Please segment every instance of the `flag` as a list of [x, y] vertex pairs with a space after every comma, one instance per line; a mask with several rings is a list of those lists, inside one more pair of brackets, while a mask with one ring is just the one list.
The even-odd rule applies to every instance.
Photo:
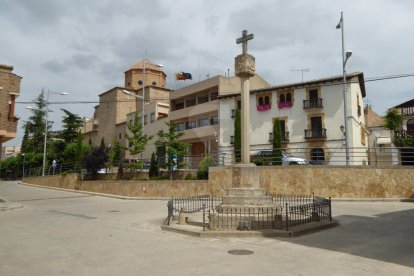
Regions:
[[190, 73], [180, 72], [182, 73], [177, 73], [176, 76], [176, 80], [183, 80], [190, 79], [190, 80], [192, 79], [192, 75]]

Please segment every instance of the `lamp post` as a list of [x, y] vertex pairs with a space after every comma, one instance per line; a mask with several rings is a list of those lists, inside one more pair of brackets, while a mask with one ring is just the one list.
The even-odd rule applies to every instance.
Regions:
[[347, 60], [351, 57], [352, 53], [352, 51], [347, 51], [345, 54], [344, 39], [344, 23], [343, 12], [341, 12], [341, 18], [339, 23], [337, 24], [336, 29], [341, 29], [342, 41], [342, 56], [343, 86], [343, 90], [344, 112], [344, 131], [343, 131], [345, 138], [346, 164], [348, 167], [349, 163], [349, 148], [348, 137], [347, 108], [347, 104], [346, 89], [347, 91], [346, 82], [346, 72], [345, 68]]
[[45, 107], [46, 105], [46, 109], [38, 109], [31, 107], [27, 107], [28, 109], [41, 111], [45, 112], [45, 126], [44, 141], [43, 156], [42, 175], [43, 176], [45, 176], [46, 156], [47, 150], [47, 141], [48, 121], [48, 115], [49, 109], [47, 109], [47, 107], [49, 103], [49, 95], [51, 94], [64, 95], [68, 95], [68, 93], [63, 93], [55, 92], [48, 90], [47, 93], [47, 97]]
[[23, 158], [23, 162], [22, 175], [22, 180], [24, 180], [25, 172], [25, 154], [24, 153], [22, 154]]

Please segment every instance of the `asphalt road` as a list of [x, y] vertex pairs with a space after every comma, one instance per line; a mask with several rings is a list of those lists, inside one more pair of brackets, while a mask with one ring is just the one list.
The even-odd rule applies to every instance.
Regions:
[[[124, 200], [20, 185], [13, 182], [0, 182], [0, 197], [23, 205], [23, 208], [0, 212], [0, 275], [319, 275], [414, 275], [414, 202], [334, 202], [333, 207], [334, 218], [340, 222], [338, 227], [296, 238], [223, 238], [217, 239], [197, 238], [169, 232], [163, 232], [160, 228], [161, 221], [167, 216], [166, 201], [156, 200]], [[230, 255], [228, 251], [238, 249], [254, 251], [252, 255]]]

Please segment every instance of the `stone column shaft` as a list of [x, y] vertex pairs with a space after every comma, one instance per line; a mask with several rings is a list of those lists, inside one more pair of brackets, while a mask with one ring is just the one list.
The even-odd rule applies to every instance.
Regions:
[[242, 110], [241, 115], [241, 164], [250, 164], [250, 113], [250, 109], [249, 104], [250, 100], [249, 78], [241, 78], [241, 106]]

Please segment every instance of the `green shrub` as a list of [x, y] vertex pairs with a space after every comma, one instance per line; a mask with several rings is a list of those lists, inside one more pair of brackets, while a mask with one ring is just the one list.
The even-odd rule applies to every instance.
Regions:
[[208, 155], [199, 163], [199, 164], [197, 172], [197, 179], [208, 179], [208, 171], [209, 167], [214, 166], [214, 160], [212, 156]]
[[197, 180], [197, 177], [190, 173], [186, 175], [185, 180]]

